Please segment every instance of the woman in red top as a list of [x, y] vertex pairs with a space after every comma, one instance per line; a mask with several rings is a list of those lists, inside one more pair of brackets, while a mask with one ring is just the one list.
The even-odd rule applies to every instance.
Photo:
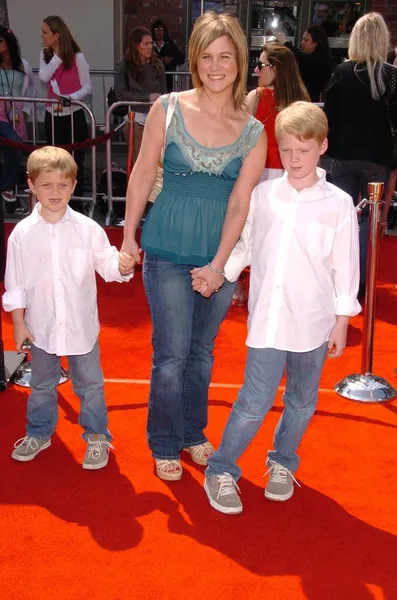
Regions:
[[283, 171], [275, 135], [275, 121], [278, 113], [292, 103], [299, 100], [310, 101], [308, 93], [300, 76], [296, 61], [291, 51], [286, 47], [275, 42], [264, 44], [255, 72], [258, 76], [258, 88], [249, 93], [247, 99], [249, 112], [264, 124], [268, 139], [268, 150], [264, 173], [261, 180], [272, 179], [282, 175]]
[[[278, 113], [292, 103], [299, 100], [310, 101], [309, 95], [302, 81], [294, 55], [288, 48], [276, 42], [271, 42], [264, 45], [255, 72], [258, 76], [258, 87], [247, 95], [248, 111], [263, 123], [267, 134], [268, 144], [267, 156], [264, 170], [260, 181], [270, 180], [281, 176], [284, 172], [280, 158], [275, 133], [275, 121]], [[233, 298], [233, 305], [238, 306], [243, 306], [248, 298], [245, 288], [244, 274], [239, 280]]]

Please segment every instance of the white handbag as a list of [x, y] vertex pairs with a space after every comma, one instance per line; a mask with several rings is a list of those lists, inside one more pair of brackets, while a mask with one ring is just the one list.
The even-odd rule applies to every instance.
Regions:
[[167, 131], [173, 116], [175, 109], [178, 96], [178, 93], [174, 92], [170, 92], [169, 99], [166, 116], [163, 144], [161, 155], [161, 164], [159, 164], [157, 168], [156, 179], [154, 184], [150, 195], [148, 201], [153, 203], [162, 190], [163, 184], [163, 169], [162, 164], [164, 159], [164, 155], [166, 146], [166, 141]]

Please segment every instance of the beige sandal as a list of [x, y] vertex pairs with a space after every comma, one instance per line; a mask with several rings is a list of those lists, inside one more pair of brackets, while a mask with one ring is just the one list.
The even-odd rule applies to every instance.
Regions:
[[208, 457], [214, 453], [214, 449], [211, 443], [207, 441], [205, 443], [197, 445], [183, 448], [183, 449], [191, 454], [192, 461], [197, 464], [206, 466]]
[[172, 460], [162, 459], [155, 459], [156, 473], [159, 478], [166, 481], [176, 481], [181, 479], [182, 475], [182, 467], [179, 459]]

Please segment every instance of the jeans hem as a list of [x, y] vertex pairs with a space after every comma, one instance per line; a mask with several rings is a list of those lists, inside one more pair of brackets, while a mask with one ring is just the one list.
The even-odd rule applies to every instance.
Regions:
[[204, 473], [206, 478], [214, 476], [219, 476], [223, 475], [227, 473], [227, 474], [231, 475], [235, 482], [237, 482], [238, 478], [237, 480], [229, 471], [222, 471], [218, 470], [207, 472], [208, 470], [208, 468], [207, 468]]
[[208, 438], [204, 438], [200, 441], [188, 442], [185, 441], [183, 447], [184, 448], [199, 446], [208, 442]]
[[152, 455], [153, 459], [162, 460], [180, 460], [180, 455], [178, 454], [173, 456], [167, 455], [155, 455], [153, 452]]
[[35, 439], [47, 441], [50, 440], [54, 432], [51, 434], [47, 436], [45, 435], [39, 435], [31, 433], [26, 430], [26, 436], [32, 437]]
[[271, 457], [268, 456], [266, 461], [266, 465], [269, 469], [270, 467], [270, 462], [274, 462], [280, 465], [291, 472], [291, 473], [295, 473], [297, 470], [299, 466], [295, 463], [293, 466], [286, 464], [288, 461], [281, 459], [283, 458], [279, 459], [269, 456]]

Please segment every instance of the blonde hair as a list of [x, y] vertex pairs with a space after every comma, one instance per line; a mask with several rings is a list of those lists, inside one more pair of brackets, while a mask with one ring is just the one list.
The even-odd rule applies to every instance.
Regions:
[[213, 11], [208, 11], [198, 18], [195, 24], [190, 38], [188, 54], [190, 68], [192, 75], [192, 80], [194, 88], [201, 88], [203, 84], [199, 76], [198, 69], [198, 61], [200, 56], [211, 43], [223, 36], [228, 37], [235, 51], [235, 57], [237, 64], [238, 73], [235, 81], [233, 85], [233, 103], [236, 111], [246, 106], [246, 85], [248, 70], [248, 48], [246, 38], [239, 22], [235, 17], [227, 13], [216, 13]]
[[[366, 63], [370, 83], [371, 93], [373, 99], [378, 99], [385, 93], [385, 84], [383, 74], [383, 65], [387, 60], [390, 44], [390, 32], [382, 16], [376, 12], [370, 12], [357, 20], [350, 35], [348, 51], [349, 60], [359, 63]], [[355, 69], [357, 72], [357, 64]]]
[[275, 123], [275, 132], [277, 140], [285, 133], [292, 135], [302, 141], [314, 139], [320, 144], [327, 138], [328, 132], [328, 123], [326, 115], [321, 108], [309, 102], [303, 101], [298, 101], [293, 103], [278, 114]]
[[43, 172], [61, 171], [66, 179], [70, 179], [74, 182], [76, 179], [78, 167], [74, 159], [69, 152], [61, 148], [50, 146], [46, 146], [36, 150], [30, 154], [27, 163], [27, 170], [28, 178], [34, 183], [37, 177]]

